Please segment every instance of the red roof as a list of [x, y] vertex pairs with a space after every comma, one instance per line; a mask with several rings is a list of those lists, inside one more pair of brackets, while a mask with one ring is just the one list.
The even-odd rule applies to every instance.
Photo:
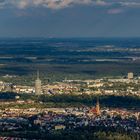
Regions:
[[97, 114], [97, 112], [96, 108], [93, 108], [89, 111], [92, 113]]

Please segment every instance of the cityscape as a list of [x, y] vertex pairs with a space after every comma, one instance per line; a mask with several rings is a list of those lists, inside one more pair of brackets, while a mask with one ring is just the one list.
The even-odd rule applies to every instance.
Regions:
[[[65, 79], [59, 82], [58, 81], [54, 82], [48, 82], [47, 84], [43, 85], [39, 76], [39, 71], [37, 71], [36, 79], [33, 83], [35, 84], [33, 86], [23, 85], [11, 83], [3, 82], [5, 81], [0, 81], [0, 91], [3, 92], [13, 92], [21, 94], [27, 93], [25, 94], [39, 95], [48, 94], [46, 95], [61, 94], [69, 94], [73, 93], [77, 95], [86, 94], [91, 95], [89, 94], [100, 95], [105, 95], [124, 96], [135, 96], [140, 97], [140, 87], [139, 89], [140, 83], [140, 77], [138, 76], [134, 76], [134, 74], [133, 72], [129, 72], [129, 73], [123, 76], [113, 77], [115, 78], [108, 77], [104, 77], [99, 79], [95, 79], [79, 80], [81, 79], [73, 80], [69, 80], [65, 78]], [[6, 75], [2, 77], [9, 77], [14, 78], [17, 76], [7, 75]]]
[[0, 0], [0, 140], [140, 140], [140, 17], [140, 0]]
[[[134, 139], [139, 140], [140, 136], [140, 114], [139, 105], [130, 107], [128, 106], [118, 106], [117, 105], [113, 107], [102, 105], [102, 100], [99, 99], [103, 96], [107, 96], [124, 97], [124, 98], [128, 96], [134, 98], [132, 97], [140, 98], [140, 78], [132, 72], [130, 72], [122, 77], [121, 76], [114, 78], [105, 77], [100, 79], [86, 80], [72, 80], [64, 79], [63, 81], [59, 82], [48, 83], [47, 85], [43, 85], [39, 75], [41, 74], [37, 70], [36, 79], [33, 86], [29, 86], [15, 85], [12, 83], [8, 83], [1, 81], [0, 90], [1, 88], [2, 95], [8, 96], [13, 95], [12, 99], [3, 99], [0, 104], [0, 130], [2, 135], [6, 134], [7, 137], [1, 137], [1, 139], [46, 139], [46, 137], [50, 139], [55, 139], [61, 136], [56, 133], [67, 133], [64, 135], [67, 135], [73, 131], [89, 131], [90, 134], [94, 129], [95, 131], [93, 136], [94, 138], [103, 139], [104, 135], [103, 134], [104, 130], [107, 134], [109, 131], [116, 134], [116, 139]], [[90, 96], [95, 96], [93, 105], [80, 104], [82, 105], [70, 105], [58, 106], [47, 105], [46, 102], [37, 100], [31, 97], [32, 96], [37, 98], [41, 96], [44, 98], [47, 96], [54, 98], [54, 96], [63, 96], [65, 95], [67, 99], [72, 95], [74, 99], [77, 96], [82, 96], [83, 99], [85, 95]], [[10, 77], [15, 78], [15, 76], [10, 75], [6, 75], [3, 77]], [[23, 95], [29, 95], [25, 99]], [[108, 137], [112, 138], [111, 133]], [[63, 138], [69, 139], [69, 136]], [[129, 138], [128, 134], [132, 134]], [[56, 135], [53, 134], [55, 131]], [[37, 134], [40, 133], [40, 135]]]

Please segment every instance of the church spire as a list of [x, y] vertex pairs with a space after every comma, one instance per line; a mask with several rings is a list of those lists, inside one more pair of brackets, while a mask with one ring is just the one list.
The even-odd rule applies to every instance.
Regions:
[[97, 115], [100, 115], [101, 111], [100, 113], [100, 108], [99, 99], [97, 99], [96, 107], [96, 111]]

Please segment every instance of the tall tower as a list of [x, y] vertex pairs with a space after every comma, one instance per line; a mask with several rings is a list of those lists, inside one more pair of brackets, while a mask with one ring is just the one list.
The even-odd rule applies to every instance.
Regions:
[[39, 77], [39, 71], [37, 71], [37, 78], [35, 82], [35, 95], [40, 95], [42, 93], [41, 88], [41, 81]]
[[96, 114], [99, 115], [100, 115], [101, 111], [100, 113], [100, 107], [99, 100], [97, 100], [96, 107]]

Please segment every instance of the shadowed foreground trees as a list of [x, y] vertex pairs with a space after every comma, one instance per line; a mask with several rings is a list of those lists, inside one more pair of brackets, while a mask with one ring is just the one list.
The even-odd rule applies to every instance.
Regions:
[[8, 93], [0, 93], [0, 100], [17, 100], [14, 98], [18, 95], [19, 95], [21, 100], [26, 100], [30, 99], [35, 101], [36, 102], [42, 102], [50, 107], [59, 107], [76, 106], [91, 106], [96, 104], [97, 97], [100, 101], [101, 107], [116, 107], [132, 109], [139, 109], [140, 107], [140, 97], [130, 96], [107, 96], [101, 95], [103, 96], [93, 95], [85, 95], [87, 94], [79, 95], [70, 94], [68, 95], [64, 94], [46, 95], [37, 96], [28, 94], [24, 94]]

